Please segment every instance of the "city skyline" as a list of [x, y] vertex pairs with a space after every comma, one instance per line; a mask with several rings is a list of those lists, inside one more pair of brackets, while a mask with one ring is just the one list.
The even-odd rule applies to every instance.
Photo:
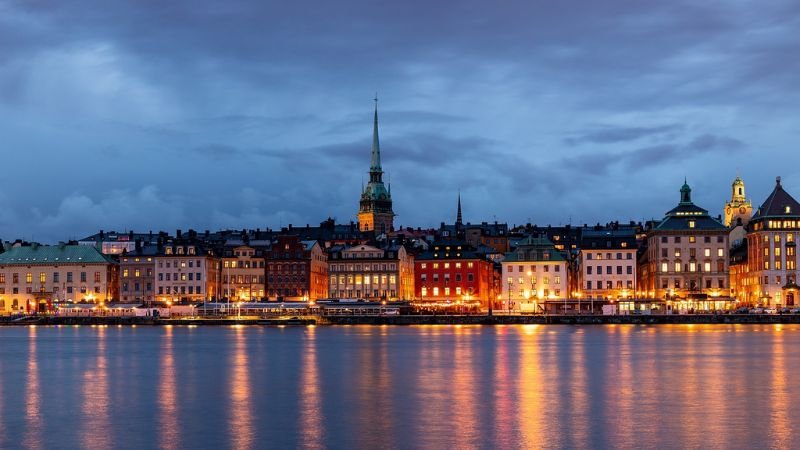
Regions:
[[2, 1], [0, 20], [0, 128], [6, 147], [5, 189], [0, 194], [0, 238], [55, 242], [106, 230], [232, 229], [317, 224], [329, 216], [344, 224], [357, 218], [359, 190], [368, 177], [374, 91], [378, 90], [384, 181], [391, 182], [396, 226], [431, 226], [453, 221], [460, 191], [465, 222], [493, 221], [537, 225], [660, 219], [677, 198], [684, 176], [692, 187], [695, 202], [717, 216], [730, 196], [729, 185], [739, 173], [756, 208], [766, 198], [779, 174], [788, 192], [800, 192], [800, 179], [792, 151], [798, 136], [792, 127], [798, 115], [797, 43], [791, 34], [800, 9], [792, 3], [695, 5], [580, 4], [586, 14], [570, 15], [573, 5], [508, 6], [487, 11], [469, 3], [458, 8], [424, 4], [382, 5], [351, 2], [305, 10], [300, 5], [172, 4], [168, 9], [121, 3], [90, 12], [82, 2], [35, 5]]

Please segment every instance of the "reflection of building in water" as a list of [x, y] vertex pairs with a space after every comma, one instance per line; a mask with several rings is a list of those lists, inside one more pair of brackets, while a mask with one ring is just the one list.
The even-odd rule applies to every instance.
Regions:
[[229, 383], [230, 389], [230, 405], [229, 410], [231, 414], [228, 421], [228, 432], [233, 448], [254, 448], [254, 436], [253, 409], [252, 404], [250, 374], [248, 364], [248, 354], [246, 332], [245, 328], [239, 327], [235, 329], [235, 342], [230, 364], [231, 374]]
[[302, 360], [300, 395], [298, 397], [300, 404], [300, 440], [302, 448], [324, 448], [325, 437], [326, 433], [322, 410], [322, 398], [320, 384], [319, 369], [317, 361], [317, 355], [316, 326], [308, 326], [306, 329]]
[[26, 448], [42, 448], [42, 431], [40, 380], [38, 370], [37, 339], [37, 331], [35, 326], [28, 327], [28, 361], [26, 374], [25, 417], [25, 428], [22, 437], [22, 445]]
[[180, 436], [178, 420], [179, 414], [179, 405], [177, 388], [179, 384], [175, 367], [174, 334], [172, 326], [165, 326], [163, 330], [161, 353], [159, 360], [158, 404], [159, 442], [159, 447], [166, 449], [180, 448]]
[[84, 448], [112, 448], [109, 412], [110, 408], [110, 391], [106, 353], [107, 330], [105, 326], [96, 328], [97, 342], [95, 363], [86, 369], [83, 375], [82, 395], [83, 399], [82, 410], [83, 414], [81, 438]]

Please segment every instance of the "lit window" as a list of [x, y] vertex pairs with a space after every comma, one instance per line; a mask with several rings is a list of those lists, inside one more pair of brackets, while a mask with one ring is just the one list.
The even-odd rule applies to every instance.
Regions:
[[[688, 223], [689, 228], [695, 228], [696, 222], [693, 220], [689, 220]], [[694, 238], [692, 237], [691, 237], [690, 240]]]

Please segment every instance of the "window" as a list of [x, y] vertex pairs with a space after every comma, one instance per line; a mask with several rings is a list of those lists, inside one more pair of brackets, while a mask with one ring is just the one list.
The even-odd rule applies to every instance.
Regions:
[[[696, 221], [694, 220], [689, 220], [688, 223], [688, 227], [691, 229], [695, 228], [696, 224]], [[690, 241], [692, 241], [693, 237], [692, 238], [691, 236]]]
[[681, 263], [679, 262], [675, 262], [674, 264], [674, 268], [675, 272], [681, 272]]
[[46, 273], [44, 272], [40, 272], [39, 278], [39, 282], [41, 283], [45, 283], [46, 281]]
[[724, 249], [722, 248], [718, 248], [717, 253], [718, 257], [723, 257], [724, 255]]
[[26, 283], [28, 284], [32, 283], [32, 273], [26, 273]]
[[709, 262], [705, 262], [703, 268], [704, 272], [711, 272], [711, 263]]
[[592, 266], [587, 266], [587, 274], [590, 275], [592, 274]]
[[674, 236], [674, 243], [679, 243], [681, 242], [681, 238], [680, 236], [676, 236], [675, 238]]
[[668, 257], [668, 248], [662, 248], [661, 251], [661, 257], [666, 258]]
[[704, 256], [706, 257], [710, 257], [711, 255], [711, 249], [709, 248], [705, 248], [704, 251]]
[[690, 236], [689, 238], [689, 242], [691, 243], [695, 243], [696, 241], [696, 237], [694, 236]]

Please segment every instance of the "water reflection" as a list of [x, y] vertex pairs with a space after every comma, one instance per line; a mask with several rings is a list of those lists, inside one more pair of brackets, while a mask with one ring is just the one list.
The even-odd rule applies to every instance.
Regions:
[[254, 448], [254, 428], [251, 395], [251, 388], [248, 363], [247, 342], [247, 329], [240, 327], [233, 328], [234, 347], [231, 357], [231, 377], [229, 381], [230, 391], [230, 413], [228, 430], [232, 447], [238, 449]]
[[161, 352], [159, 360], [159, 373], [157, 395], [159, 447], [166, 449], [175, 449], [180, 447], [180, 430], [178, 422], [179, 412], [179, 404], [177, 396], [179, 383], [177, 376], [175, 365], [174, 342], [174, 331], [172, 326], [166, 326], [163, 331], [161, 342]]
[[325, 448], [325, 434], [324, 423], [322, 419], [322, 404], [319, 371], [317, 363], [317, 353], [316, 326], [308, 326], [305, 331], [302, 360], [300, 386], [300, 433], [300, 440], [303, 448], [312, 449], [318, 449]]
[[23, 446], [30, 449], [35, 449], [42, 448], [43, 421], [41, 415], [41, 389], [38, 370], [37, 337], [37, 326], [30, 326], [28, 329], [28, 355], [26, 375], [27, 383], [22, 387], [25, 391], [25, 429], [22, 441]]
[[[512, 386], [513, 390], [508, 392], [512, 397], [503, 399], [503, 403], [509, 402], [512, 406], [507, 416], [500, 420], [507, 420], [516, 417], [515, 425], [522, 447], [530, 448], [540, 445], [541, 436], [544, 432], [547, 425], [553, 425], [545, 420], [545, 411], [542, 402], [543, 393], [547, 390], [554, 391], [550, 385], [559, 381], [555, 376], [551, 377], [546, 381], [543, 377], [542, 366], [543, 335], [540, 327], [533, 325], [527, 325], [513, 328], [510, 332], [509, 339], [515, 340], [507, 344], [512, 347], [503, 352], [504, 364], [518, 368], [516, 372], [507, 374], [502, 380], [506, 382], [513, 380]], [[518, 359], [518, 365], [513, 363]]]
[[109, 424], [109, 389], [108, 370], [106, 358], [106, 340], [107, 330], [105, 326], [96, 328], [96, 338], [97, 346], [95, 350], [95, 360], [89, 364], [83, 375], [82, 390], [83, 401], [82, 406], [83, 418], [81, 437], [82, 447], [93, 449], [106, 449], [111, 447], [111, 439], [112, 435]]
[[[0, 328], [0, 337], [5, 345], [0, 365], [0, 447], [51, 448], [113, 448], [117, 446], [176, 448], [250, 448], [268, 446], [287, 448], [583, 448], [799, 448], [792, 420], [800, 414], [790, 379], [800, 368], [800, 328], [793, 326], [668, 326], [350, 327], [295, 330], [208, 327], [191, 333], [182, 328], [161, 328], [129, 338], [128, 330], [82, 327], [68, 334], [49, 328]], [[126, 378], [135, 374], [137, 387], [132, 390]], [[142, 348], [159, 349], [158, 359]], [[268, 398], [254, 397], [253, 392], [269, 392]]]

